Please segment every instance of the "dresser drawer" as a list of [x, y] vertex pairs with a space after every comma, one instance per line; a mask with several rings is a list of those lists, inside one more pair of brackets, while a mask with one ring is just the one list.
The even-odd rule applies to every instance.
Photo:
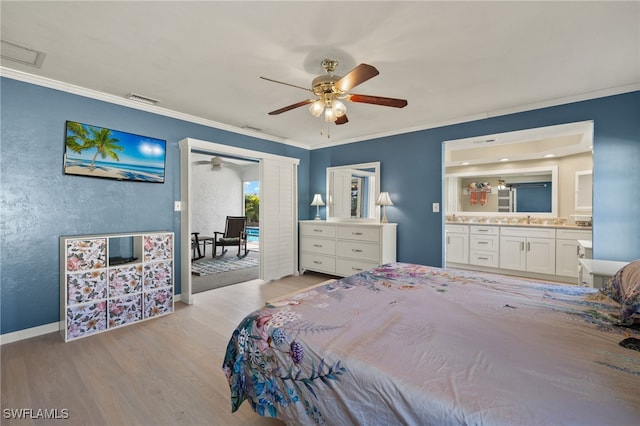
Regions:
[[375, 268], [375, 267], [380, 266], [375, 262], [369, 262], [357, 260], [341, 259], [337, 259], [336, 271], [337, 275], [343, 276], [347, 276]]
[[335, 240], [331, 239], [315, 238], [310, 237], [306, 237], [301, 240], [301, 251], [315, 253], [320, 254], [324, 254], [333, 256], [336, 252], [336, 244]]
[[367, 243], [362, 242], [341, 240], [342, 241], [338, 241], [337, 250], [337, 256], [361, 260], [366, 260], [374, 262], [379, 262], [380, 258], [380, 248], [379, 244]]
[[470, 264], [483, 266], [490, 267], [499, 267], [499, 252], [485, 252], [478, 250], [470, 250], [469, 262]]
[[300, 258], [300, 265], [301, 269], [308, 269], [320, 272], [323, 272], [331, 274], [335, 274], [336, 268], [336, 258], [332, 256], [328, 256], [317, 254], [305, 253], [301, 253]]
[[340, 239], [346, 239], [362, 241], [375, 242], [380, 242], [380, 230], [378, 227], [356, 226], [339, 226], [338, 229], [338, 233], [337, 237]]
[[470, 237], [470, 250], [472, 250], [497, 251], [499, 246], [499, 238], [497, 235], [493, 236], [489, 235], [478, 235], [472, 234]]
[[318, 224], [312, 223], [302, 223], [300, 227], [300, 231], [302, 236], [309, 237], [321, 237], [334, 238], [336, 234], [336, 226], [319, 223]]

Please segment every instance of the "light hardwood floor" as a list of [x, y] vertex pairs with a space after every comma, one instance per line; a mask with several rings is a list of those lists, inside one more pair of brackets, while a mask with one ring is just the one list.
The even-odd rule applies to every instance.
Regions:
[[[328, 277], [318, 274], [309, 273], [298, 277], [289, 277], [268, 282], [254, 280], [194, 295], [195, 301], [190, 307], [178, 302], [173, 314], [70, 342], [65, 344], [58, 332], [4, 345], [1, 349], [1, 397], [2, 414], [0, 424], [31, 425], [55, 424], [74, 425], [283, 425], [280, 421], [261, 417], [254, 413], [245, 401], [237, 413], [231, 413], [229, 388], [221, 368], [228, 340], [234, 328], [247, 314], [263, 305], [266, 301], [324, 281]], [[68, 410], [68, 419], [54, 421], [38, 419], [18, 420], [8, 418], [6, 409], [32, 409], [35, 418], [38, 409]]]

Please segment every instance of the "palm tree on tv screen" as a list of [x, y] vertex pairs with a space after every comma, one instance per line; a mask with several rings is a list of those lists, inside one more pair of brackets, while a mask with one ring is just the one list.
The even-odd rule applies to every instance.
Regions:
[[86, 127], [80, 123], [74, 122], [69, 122], [67, 127], [70, 134], [67, 135], [66, 145], [72, 151], [77, 153], [94, 148], [96, 151], [89, 166], [89, 171], [93, 172], [98, 154], [103, 159], [108, 156], [116, 161], [120, 160], [117, 151], [123, 151], [124, 147], [118, 145], [119, 139], [112, 137], [111, 130], [103, 128], [97, 128], [90, 126]]

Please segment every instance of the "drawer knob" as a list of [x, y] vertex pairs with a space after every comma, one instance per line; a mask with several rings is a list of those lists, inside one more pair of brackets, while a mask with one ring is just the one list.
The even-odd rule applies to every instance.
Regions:
[[363, 250], [361, 249], [352, 249], [352, 252], [359, 253], [363, 252]]
[[315, 260], [314, 259], [313, 263], [319, 265], [321, 265], [323, 262]]
[[364, 234], [361, 232], [352, 232], [352, 236], [353, 235], [359, 236]]
[[352, 267], [352, 270], [355, 271], [360, 272], [364, 270], [361, 268]]
[[314, 244], [313, 246], [317, 248], [321, 248], [324, 246], [320, 244]]

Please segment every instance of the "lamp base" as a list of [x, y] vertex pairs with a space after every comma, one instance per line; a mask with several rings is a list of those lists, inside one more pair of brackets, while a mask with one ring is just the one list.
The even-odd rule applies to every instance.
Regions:
[[315, 217], [314, 220], [321, 220], [321, 218], [319, 215]]
[[379, 223], [388, 223], [388, 219], [387, 219], [386, 215], [381, 218], [381, 222]]

